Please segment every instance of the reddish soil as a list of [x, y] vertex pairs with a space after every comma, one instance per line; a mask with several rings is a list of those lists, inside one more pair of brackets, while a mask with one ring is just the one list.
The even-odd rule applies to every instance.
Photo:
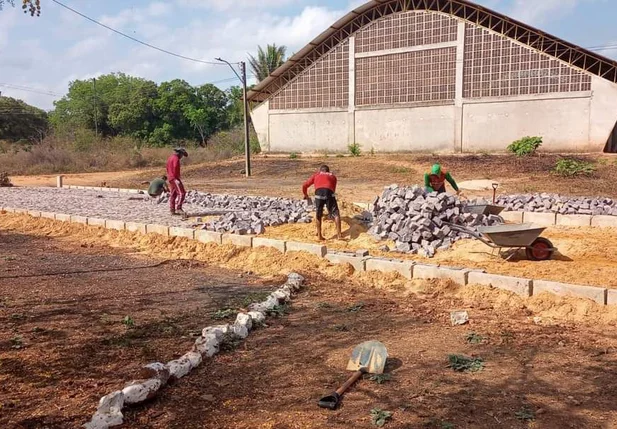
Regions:
[[[388, 428], [542, 428], [611, 428], [617, 426], [617, 395], [610, 375], [617, 367], [617, 344], [612, 330], [578, 324], [553, 323], [539, 326], [531, 320], [532, 311], [523, 304], [510, 307], [517, 299], [484, 293], [455, 297], [447, 286], [436, 284], [419, 296], [406, 296], [399, 292], [361, 289], [352, 282], [337, 283], [318, 281], [309, 283], [309, 289], [294, 301], [290, 315], [255, 333], [234, 353], [221, 355], [173, 387], [164, 391], [154, 402], [127, 412], [127, 428], [153, 429], [228, 428], [240, 429], [271, 428], [371, 428], [370, 410], [380, 408], [394, 413]], [[392, 380], [380, 385], [367, 379], [362, 380], [345, 395], [342, 407], [335, 412], [319, 409], [316, 404], [319, 398], [337, 388], [350, 375], [344, 370], [353, 345], [372, 339], [381, 340], [388, 348], [390, 359], [387, 370], [392, 376]], [[461, 354], [483, 358], [486, 369], [475, 374], [457, 373], [448, 367], [448, 354]], [[449, 324], [449, 310], [469, 309], [471, 325], [454, 328]], [[471, 344], [465, 339], [471, 331], [483, 337], [480, 344]]]
[[[126, 410], [124, 428], [230, 428], [370, 428], [370, 409], [379, 408], [394, 412], [389, 428], [612, 428], [617, 426], [617, 395], [611, 375], [617, 368], [617, 308], [599, 306], [589, 301], [541, 296], [523, 300], [506, 292], [473, 287], [459, 289], [447, 283], [408, 282], [400, 278], [373, 273], [353, 275], [315, 258], [297, 256], [279, 257], [269, 251], [234, 251], [160, 237], [149, 242], [152, 251], [172, 260], [174, 255], [192, 254], [192, 260], [167, 262], [157, 267], [117, 271], [109, 269], [153, 265], [163, 261], [129, 253], [122, 247], [110, 248], [106, 244], [145, 246], [136, 235], [12, 216], [4, 222], [0, 240], [0, 276], [28, 276], [70, 271], [107, 270], [97, 272], [0, 280], [0, 428], [76, 428], [89, 419], [100, 397], [130, 381], [143, 364], [175, 358], [189, 350], [193, 334], [211, 323], [214, 310], [238, 303], [249, 292], [271, 289], [282, 281], [281, 272], [297, 268], [308, 277], [307, 289], [295, 299], [286, 316], [268, 321], [268, 327], [259, 329], [237, 348], [207, 361], [188, 376], [161, 391], [159, 396], [147, 404]], [[392, 380], [381, 385], [363, 379], [345, 396], [342, 408], [334, 412], [317, 409], [316, 400], [346, 380], [345, 364], [353, 345], [371, 339], [383, 341], [389, 349]], [[484, 370], [475, 374], [457, 373], [446, 366], [449, 353], [476, 356], [486, 361]], [[204, 255], [222, 265], [273, 274], [261, 279], [197, 262]], [[449, 311], [468, 309], [471, 324], [461, 327], [450, 327]], [[482, 337], [479, 344], [470, 344], [465, 338], [472, 331]], [[121, 323], [128, 314], [136, 321], [131, 330]], [[19, 233], [18, 226], [28, 227], [32, 236]], [[215, 250], [227, 256], [215, 260]]]
[[[166, 362], [188, 352], [194, 340], [191, 336], [213, 322], [211, 317], [218, 308], [238, 303], [247, 295], [271, 290], [282, 281], [265, 281], [252, 276], [191, 261], [163, 261], [150, 258], [132, 256], [120, 249], [69, 242], [0, 231], [0, 428], [75, 428], [89, 420], [100, 397], [121, 387], [137, 375], [139, 368], [148, 363], [158, 361]], [[134, 322], [134, 327], [128, 327], [122, 321], [128, 315]], [[82, 274], [53, 274], [73, 271], [96, 271]]]

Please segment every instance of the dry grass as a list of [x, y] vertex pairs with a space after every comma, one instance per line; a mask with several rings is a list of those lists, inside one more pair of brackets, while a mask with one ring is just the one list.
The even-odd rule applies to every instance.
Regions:
[[[0, 172], [5, 172], [11, 175], [27, 175], [113, 171], [164, 166], [166, 160], [170, 153], [170, 147], [153, 147], [143, 146], [136, 140], [124, 137], [116, 137], [108, 139], [97, 138], [90, 133], [81, 132], [67, 138], [49, 137], [37, 144], [0, 142]], [[221, 132], [213, 137], [206, 148], [197, 147], [192, 143], [183, 145], [190, 151], [190, 157], [186, 160], [186, 164], [198, 164], [232, 158], [244, 152], [244, 140], [242, 128]], [[258, 143], [255, 147], [256, 137], [253, 132], [251, 140], [254, 151], [259, 148]]]

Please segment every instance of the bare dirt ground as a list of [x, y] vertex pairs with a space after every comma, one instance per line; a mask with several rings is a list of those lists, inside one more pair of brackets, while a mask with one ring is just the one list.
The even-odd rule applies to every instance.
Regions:
[[[297, 159], [282, 156], [262, 155], [253, 158], [253, 176], [248, 179], [243, 176], [244, 160], [238, 159], [200, 165], [188, 165], [184, 171], [184, 181], [187, 188], [216, 193], [244, 194], [295, 197], [301, 198], [301, 184], [323, 163], [328, 163], [339, 178], [339, 194], [342, 200], [353, 202], [368, 202], [381, 193], [384, 186], [394, 183], [410, 185], [423, 183], [423, 173], [435, 162], [441, 162], [453, 175], [457, 181], [480, 179], [496, 180], [502, 184], [500, 193], [555, 192], [570, 195], [597, 195], [617, 197], [617, 183], [614, 179], [617, 174], [617, 157], [609, 155], [590, 155], [577, 157], [597, 162], [598, 171], [590, 178], [558, 178], [550, 173], [560, 155], [546, 154], [523, 159], [508, 155], [433, 155], [397, 154], [354, 157], [313, 156]], [[104, 181], [110, 187], [144, 188], [142, 182], [151, 180], [165, 172], [161, 170], [67, 175], [64, 183], [71, 185], [101, 186]], [[23, 176], [12, 178], [17, 186], [55, 186], [55, 176]], [[472, 195], [488, 193], [469, 192]]]
[[[87, 421], [101, 396], [122, 386], [136, 376], [140, 367], [152, 361], [167, 361], [178, 357], [189, 350], [194, 340], [191, 335], [207, 325], [218, 308], [275, 287], [273, 279], [265, 280], [237, 271], [223, 269], [192, 261], [169, 261], [131, 254], [125, 250], [71, 240], [34, 237], [9, 231], [3, 228], [0, 232], [0, 428], [75, 428]], [[87, 271], [80, 274], [61, 274], [73, 271]]]
[[[445, 283], [409, 282], [399, 277], [372, 273], [354, 274], [345, 267], [333, 266], [319, 258], [301, 254], [283, 256], [274, 251], [239, 249], [192, 243], [184, 239], [151, 237], [5, 214], [0, 220], [0, 276], [23, 276], [64, 271], [106, 269], [102, 272], [0, 280], [0, 378], [0, 426], [12, 428], [75, 428], [89, 418], [100, 396], [124, 384], [142, 364], [177, 357], [192, 343], [190, 333], [214, 322], [210, 318], [213, 310], [247, 293], [272, 288], [284, 273], [294, 270], [308, 277], [307, 289], [293, 302], [288, 315], [267, 321], [269, 326], [258, 330], [235, 350], [221, 354], [166, 390], [154, 401], [127, 411], [125, 428], [220, 428], [225, 429], [370, 428], [370, 409], [379, 408], [395, 413], [386, 428], [614, 428], [617, 424], [617, 395], [611, 375], [617, 369], [616, 310], [587, 301], [543, 295], [525, 300], [505, 292], [473, 287], [461, 288]], [[345, 396], [342, 408], [335, 412], [317, 409], [316, 401], [346, 379], [345, 365], [353, 345], [369, 339], [383, 340], [390, 352], [389, 371], [393, 378], [381, 385], [367, 379], [361, 381]], [[447, 367], [448, 354], [463, 354], [484, 359], [484, 369], [474, 374], [458, 373]], [[469, 310], [470, 325], [454, 328], [449, 324], [450, 310]], [[154, 265], [167, 259], [174, 260], [157, 267], [109, 272], [109, 268]], [[131, 330], [121, 322], [127, 314], [136, 322]], [[239, 278], [237, 269], [255, 271], [255, 276]]]

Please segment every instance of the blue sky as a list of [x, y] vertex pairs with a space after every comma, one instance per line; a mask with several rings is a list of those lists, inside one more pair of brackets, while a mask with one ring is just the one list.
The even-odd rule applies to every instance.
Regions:
[[[220, 56], [231, 61], [246, 59], [246, 55], [255, 51], [256, 46], [274, 42], [288, 47], [290, 53], [298, 50], [343, 15], [365, 1], [359, 0], [60, 0], [83, 13], [142, 40], [183, 55], [206, 60]], [[30, 87], [64, 95], [71, 80], [92, 78], [101, 74], [118, 71], [151, 79], [158, 82], [181, 77], [194, 85], [233, 78], [233, 73], [226, 67], [193, 63], [166, 55], [134, 43], [94, 24], [62, 8], [49, 0], [44, 0], [41, 18], [32, 18], [9, 6], [0, 12], [0, 83]], [[476, 0], [477, 3], [509, 15], [581, 46], [617, 45], [617, 26], [613, 23], [617, 12], [617, 0]], [[51, 109], [57, 97], [18, 90], [0, 86], [3, 95], [12, 96], [46, 109]], [[601, 53], [617, 59], [617, 49]], [[227, 81], [217, 84], [224, 89], [235, 82]]]

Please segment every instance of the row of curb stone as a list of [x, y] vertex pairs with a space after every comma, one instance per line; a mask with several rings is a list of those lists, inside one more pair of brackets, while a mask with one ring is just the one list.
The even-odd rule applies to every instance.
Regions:
[[[448, 279], [463, 286], [476, 284], [508, 290], [527, 297], [543, 292], [550, 292], [559, 296], [570, 296], [591, 299], [602, 305], [617, 305], [617, 290], [594, 286], [578, 285], [490, 274], [482, 270], [469, 269], [454, 267], [444, 267], [437, 264], [421, 264], [411, 260], [371, 257], [366, 250], [354, 252], [329, 251], [325, 245], [296, 242], [258, 237], [216, 233], [208, 231], [198, 231], [205, 235], [190, 234], [194, 230], [179, 228], [173, 228], [156, 225], [132, 224], [130, 229], [128, 223], [106, 219], [101, 225], [97, 218], [96, 226], [113, 229], [144, 233], [152, 233], [198, 240], [203, 243], [228, 244], [240, 247], [255, 248], [264, 247], [273, 248], [284, 254], [290, 252], [305, 252], [326, 259], [333, 264], [350, 264], [357, 272], [376, 271], [387, 273], [396, 272], [408, 279]], [[3, 210], [8, 212], [84, 224], [84, 219], [61, 214], [45, 213], [20, 209], [0, 208], [0, 212]], [[86, 218], [85, 223], [90, 225], [90, 218]]]

